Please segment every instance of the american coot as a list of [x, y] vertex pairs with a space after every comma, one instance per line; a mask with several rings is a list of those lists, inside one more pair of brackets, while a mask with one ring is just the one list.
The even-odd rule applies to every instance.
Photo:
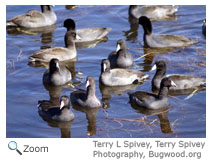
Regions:
[[74, 21], [75, 20], [70, 19], [66, 19], [64, 22], [64, 26], [67, 30], [68, 31], [72, 30], [76, 32], [77, 36], [75, 42], [78, 48], [83, 47], [83, 43], [84, 44], [87, 44], [85, 46], [91, 46], [91, 44], [96, 44], [100, 42], [99, 40], [103, 39], [111, 30], [111, 28], [91, 28], [77, 29], [76, 31], [76, 25]]
[[34, 61], [49, 62], [52, 58], [56, 58], [60, 61], [70, 60], [76, 58], [77, 54], [77, 53], [74, 40], [76, 39], [76, 33], [73, 31], [67, 31], [65, 35], [65, 48], [63, 47], [58, 47], [50, 48], [38, 51], [32, 54], [32, 55], [28, 58], [32, 60], [30, 61]]
[[131, 16], [137, 19], [141, 16], [147, 16], [148, 18], [156, 20], [157, 19], [165, 19], [173, 15], [178, 10], [178, 6], [170, 6], [160, 5], [146, 6], [140, 7], [137, 5], [130, 5], [129, 10], [129, 16]]
[[116, 53], [111, 53], [108, 57], [109, 62], [110, 60], [111, 67], [127, 68], [132, 66], [133, 64], [133, 58], [131, 54], [132, 53], [129, 53], [126, 49], [126, 44], [124, 40], [121, 39], [117, 41], [117, 46]]
[[174, 86], [176, 86], [176, 84], [171, 80], [167, 78], [163, 78], [160, 85], [160, 90], [158, 95], [150, 93], [138, 91], [133, 93], [129, 95], [130, 101], [130, 103], [146, 109], [160, 109], [169, 107], [168, 100], [168, 96], [167, 98], [169, 87]]
[[202, 28], [202, 32], [206, 37], [206, 18], [203, 22]]
[[[166, 75], [169, 79], [173, 80], [177, 86], [178, 87], [171, 87], [170, 90], [174, 91], [178, 91], [178, 95], [180, 90], [190, 89], [194, 89], [193, 90], [199, 87], [204, 87], [204, 85], [206, 81], [204, 78], [197, 77], [193, 76], [178, 74], [168, 74], [170, 75]], [[152, 70], [156, 70], [156, 72], [152, 80], [152, 90], [159, 90], [160, 88], [160, 84], [162, 79], [165, 77], [166, 72], [166, 64], [165, 62], [161, 60], [162, 61], [156, 61], [155, 65], [152, 68]], [[181, 92], [182, 94], [182, 91]]]
[[7, 21], [7, 26], [18, 26], [28, 28], [36, 28], [41, 27], [48, 26], [52, 25], [56, 23], [57, 17], [52, 8], [52, 6], [48, 5], [41, 5], [41, 11], [43, 12], [40, 12], [36, 10], [31, 10], [26, 13], [25, 14], [16, 16], [12, 18]]
[[100, 80], [101, 84], [105, 85], [106, 86], [120, 86], [132, 84], [144, 81], [147, 77], [148, 79], [148, 75], [147, 75], [142, 72], [137, 70], [119, 69], [110, 69], [110, 64], [109, 60], [105, 59], [101, 61], [101, 71]]
[[43, 83], [45, 84], [57, 86], [59, 85], [63, 85], [67, 83], [72, 79], [71, 72], [64, 66], [60, 66], [59, 64], [59, 60], [57, 59], [51, 59], [50, 63], [49, 64], [49, 69], [44, 72], [43, 77]]
[[152, 26], [151, 22], [148, 17], [144, 16], [141, 16], [139, 19], [139, 24], [143, 26], [144, 31], [144, 35], [143, 40], [144, 38], [144, 44], [146, 47], [159, 48], [177, 47], [184, 47], [189, 46], [196, 43], [196, 41], [194, 41], [185, 37], [181, 35], [174, 35], [156, 34], [152, 33]]
[[101, 107], [101, 103], [100, 102], [96, 96], [95, 91], [95, 83], [94, 78], [89, 76], [88, 78], [87, 76], [86, 83], [87, 90], [86, 91], [84, 90], [80, 90], [72, 92], [70, 96], [71, 101], [72, 105], [74, 105], [85, 108], [97, 108]]
[[43, 106], [42, 108], [43, 102], [45, 103], [45, 101], [39, 101], [38, 100], [38, 104], [39, 114], [49, 119], [57, 121], [70, 121], [74, 119], [75, 117], [73, 113], [70, 109], [70, 104], [68, 96], [61, 96], [60, 101], [60, 107], [53, 107], [48, 109], [44, 109]]

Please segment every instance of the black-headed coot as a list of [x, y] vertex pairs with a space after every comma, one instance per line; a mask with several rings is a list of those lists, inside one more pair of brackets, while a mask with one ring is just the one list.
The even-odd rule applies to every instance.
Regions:
[[149, 18], [145, 16], [141, 16], [139, 19], [139, 24], [143, 26], [144, 31], [144, 35], [143, 40], [144, 38], [144, 44], [146, 47], [155, 48], [160, 48], [177, 47], [186, 47], [191, 45], [197, 43], [197, 42], [185, 37], [181, 35], [172, 35], [160, 34], [156, 34], [152, 32], [152, 26], [151, 22]]
[[64, 25], [63, 25], [67, 30], [68, 31], [72, 30], [76, 32], [77, 36], [75, 42], [77, 44], [81, 43], [80, 44], [88, 42], [90, 42], [102, 39], [111, 31], [111, 28], [88, 28], [80, 29], [76, 29], [76, 26], [75, 21], [69, 18], [64, 21]]

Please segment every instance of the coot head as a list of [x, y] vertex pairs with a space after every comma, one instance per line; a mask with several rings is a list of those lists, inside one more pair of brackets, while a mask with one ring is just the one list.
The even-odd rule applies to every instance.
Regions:
[[154, 66], [153, 66], [151, 70], [157, 70], [155, 69], [160, 70], [166, 70], [166, 65], [165, 61], [159, 60], [161, 61], [156, 61]]
[[50, 60], [49, 65], [50, 72], [53, 72], [59, 69], [60, 68], [59, 65], [59, 60], [55, 58], [54, 58]]
[[173, 81], [166, 77], [164, 78], [163, 78], [160, 85], [160, 89], [162, 89], [164, 87], [169, 87], [167, 88], [172, 87], [176, 87], [176, 85]]
[[103, 59], [101, 63], [101, 73], [106, 71], [110, 69], [110, 63], [108, 59]]
[[151, 34], [152, 32], [152, 26], [151, 22], [149, 18], [145, 16], [141, 16], [139, 19], [139, 24], [143, 26], [144, 32], [147, 34]]
[[89, 76], [88, 76], [86, 80], [86, 86], [87, 88], [93, 86], [95, 86], [95, 81], [93, 77]]
[[60, 109], [65, 108], [63, 107], [69, 108], [70, 101], [69, 100], [68, 96], [61, 96], [60, 101]]
[[66, 28], [68, 29], [66, 30], [74, 30], [75, 32], [76, 26], [76, 25], [74, 21], [75, 20], [69, 19], [67, 19], [64, 21], [64, 25], [62, 25]]
[[116, 52], [120, 50], [121, 49], [126, 49], [126, 44], [124, 40], [121, 39], [117, 41], [117, 47]]

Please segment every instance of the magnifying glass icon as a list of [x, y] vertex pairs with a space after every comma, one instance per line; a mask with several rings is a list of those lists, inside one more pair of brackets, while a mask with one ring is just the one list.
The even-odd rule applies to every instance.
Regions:
[[17, 148], [17, 143], [14, 141], [10, 141], [8, 144], [8, 148], [11, 150], [16, 150], [21, 156], [22, 154]]

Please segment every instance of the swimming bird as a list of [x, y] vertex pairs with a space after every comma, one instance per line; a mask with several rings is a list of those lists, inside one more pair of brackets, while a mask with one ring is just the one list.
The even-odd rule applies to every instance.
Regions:
[[16, 26], [28, 28], [35, 28], [47, 26], [50, 26], [56, 23], [57, 19], [57, 17], [54, 11], [53, 10], [51, 5], [41, 5], [41, 12], [36, 10], [31, 10], [26, 13], [22, 15], [18, 15], [12, 18], [7, 21], [7, 26]]
[[45, 103], [45, 99], [44, 101], [38, 101], [38, 104], [39, 114], [47, 118], [55, 121], [64, 122], [73, 120], [75, 117], [74, 113], [70, 110], [70, 102], [68, 96], [61, 96], [60, 99], [60, 107], [54, 107], [46, 109], [42, 107], [43, 103]]
[[160, 19], [164, 19], [169, 17], [175, 14], [178, 10], [178, 6], [172, 6], [162, 5], [158, 5], [144, 6], [140, 7], [137, 5], [130, 5], [129, 8], [129, 16], [133, 17], [137, 19], [138, 19], [142, 16], [146, 16], [150, 19], [156, 20]]
[[49, 69], [44, 72], [43, 77], [43, 82], [44, 84], [57, 86], [66, 84], [67, 83], [72, 80], [71, 72], [64, 66], [60, 66], [59, 64], [59, 60], [54, 58], [53, 60], [52, 58], [49, 64]]
[[160, 60], [161, 61], [156, 61], [154, 66], [153, 66], [151, 70], [156, 70], [156, 72], [152, 80], [152, 90], [159, 90], [160, 88], [160, 84], [162, 80], [164, 77], [168, 77], [169, 79], [173, 80], [177, 87], [170, 87], [170, 90], [175, 91], [180, 91], [181, 93], [183, 92], [179, 90], [194, 89], [195, 89], [199, 87], [204, 87], [204, 85], [206, 81], [204, 78], [202, 78], [194, 76], [179, 74], [170, 74], [166, 75], [166, 64], [164, 61]]
[[109, 62], [110, 60], [111, 67], [126, 68], [131, 67], [133, 64], [133, 58], [131, 54], [132, 53], [129, 53], [126, 49], [126, 44], [124, 40], [121, 39], [117, 41], [117, 48], [115, 53], [111, 53], [108, 57]]
[[29, 55], [29, 60], [30, 58], [32, 62], [33, 61], [48, 62], [52, 59], [55, 58], [59, 60], [59, 61], [63, 61], [75, 59], [77, 55], [77, 53], [75, 45], [76, 33], [73, 31], [67, 31], [64, 38], [65, 40], [65, 47], [55, 47], [41, 50], [34, 53], [30, 56]]
[[185, 37], [186, 36], [178, 35], [174, 35], [158, 34], [154, 34], [152, 31], [152, 26], [151, 22], [149, 18], [145, 16], [141, 16], [139, 19], [139, 24], [143, 26], [144, 32], [143, 41], [144, 39], [144, 44], [146, 47], [155, 48], [160, 48], [177, 47], [186, 47], [194, 44], [197, 43], [197, 42]]
[[111, 30], [111, 28], [90, 28], [76, 29], [76, 25], [74, 20], [69, 18], [64, 21], [64, 25], [63, 25], [67, 30], [68, 31], [72, 30], [76, 32], [77, 36], [75, 42], [77, 46], [77, 47], [90, 46], [92, 47], [91, 44], [96, 44], [100, 42], [99, 40], [103, 39]]
[[75, 105], [79, 107], [86, 108], [100, 108], [101, 106], [101, 104], [95, 93], [96, 86], [95, 85], [95, 81], [93, 77], [89, 76], [88, 76], [86, 80], [86, 84], [87, 90], [80, 90], [72, 92], [70, 96], [71, 101], [72, 105]]
[[173, 81], [168, 78], [163, 78], [161, 82], [160, 87], [159, 93], [158, 95], [146, 92], [139, 91], [129, 94], [130, 103], [143, 108], [148, 109], [161, 109], [168, 108], [169, 104], [168, 103], [168, 93], [169, 87], [176, 87], [176, 85]]
[[147, 75], [140, 71], [136, 70], [120, 69], [121, 68], [114, 69], [110, 69], [110, 64], [109, 60], [105, 59], [103, 59], [101, 63], [101, 71], [100, 80], [101, 84], [105, 85], [106, 86], [120, 86], [132, 84], [138, 83], [143, 81], [148, 78], [148, 75]]

